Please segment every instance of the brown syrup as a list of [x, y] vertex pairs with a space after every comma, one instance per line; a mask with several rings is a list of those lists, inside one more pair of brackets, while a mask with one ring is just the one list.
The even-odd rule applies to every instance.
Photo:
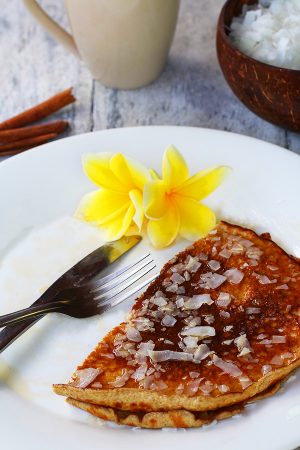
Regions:
[[[201, 325], [208, 325], [205, 321], [205, 316], [210, 315], [214, 316], [214, 322], [209, 325], [215, 328], [216, 335], [208, 340], [209, 349], [225, 361], [229, 361], [236, 365], [252, 383], [262, 378], [264, 366], [270, 366], [272, 370], [290, 364], [297, 358], [300, 338], [299, 318], [300, 280], [300, 269], [299, 262], [291, 258], [268, 238], [261, 238], [246, 230], [226, 226], [220, 229], [218, 233], [198, 242], [184, 252], [178, 255], [175, 262], [167, 263], [159, 277], [135, 303], [132, 314], [133, 319], [138, 316], [145, 300], [151, 298], [158, 290], [163, 292], [166, 299], [174, 299], [174, 293], [167, 292], [162, 286], [162, 282], [171, 275], [170, 269], [174, 264], [185, 263], [187, 254], [194, 256], [204, 253], [208, 256], [208, 261], [201, 261], [201, 266], [196, 273], [191, 273], [191, 279], [181, 284], [185, 289], [184, 297], [209, 293], [214, 303], [210, 305], [203, 304], [198, 310], [192, 312], [193, 316], [201, 318]], [[159, 392], [163, 394], [174, 394], [181, 383], [186, 387], [193, 379], [189, 372], [199, 372], [199, 377], [204, 379], [202, 383], [208, 382], [213, 384], [213, 388], [208, 395], [215, 396], [224, 395], [217, 387], [224, 384], [229, 388], [228, 393], [241, 392], [245, 389], [239, 380], [212, 364], [212, 359], [209, 357], [199, 363], [180, 361], [165, 361], [158, 363], [163, 370], [159, 372], [159, 378], [168, 386]], [[100, 367], [104, 370], [95, 381], [100, 381], [105, 389], [114, 387], [111, 383], [126, 370], [135, 371], [137, 366], [132, 365], [123, 357], [106, 358], [102, 355], [114, 355], [115, 351], [114, 339], [117, 334], [125, 334], [125, 324], [122, 324], [111, 332], [79, 368]], [[171, 327], [164, 326], [161, 321], [154, 322], [154, 331], [141, 331], [142, 342], [154, 341], [156, 351], [168, 350], [181, 351], [180, 344], [182, 340], [181, 332], [186, 323], [176, 316], [177, 322]], [[221, 266], [217, 273], [222, 274], [228, 269], [239, 268], [244, 274], [243, 280], [236, 285], [227, 280], [217, 289], [206, 289], [198, 286], [201, 274], [211, 271], [208, 262], [213, 259], [218, 261]], [[232, 254], [229, 259], [218, 255], [228, 240], [227, 232], [250, 240], [262, 253], [254, 266], [247, 265], [251, 259], [242, 254]], [[245, 356], [239, 356], [239, 351], [234, 342], [224, 346], [224, 342], [235, 338], [245, 333], [253, 351]], [[225, 309], [217, 305], [216, 301], [220, 292], [225, 292], [231, 294], [231, 302]], [[259, 344], [264, 339], [257, 339], [261, 335], [266, 335], [269, 340], [274, 336], [282, 336], [287, 340], [283, 343]], [[130, 377], [123, 387], [144, 389], [139, 382]], [[275, 281], [263, 285], [254, 273]], [[280, 366], [271, 362], [281, 355], [285, 355]], [[259, 314], [249, 314], [246, 308], [259, 308]], [[158, 306], [150, 303], [147, 312], [157, 310]], [[220, 315], [221, 310], [230, 313], [228, 318]], [[154, 365], [148, 357], [147, 363], [148, 369]], [[224, 331], [225, 326], [232, 326], [232, 330]], [[277, 289], [286, 284], [288, 289]], [[165, 343], [163, 337], [174, 344]]]

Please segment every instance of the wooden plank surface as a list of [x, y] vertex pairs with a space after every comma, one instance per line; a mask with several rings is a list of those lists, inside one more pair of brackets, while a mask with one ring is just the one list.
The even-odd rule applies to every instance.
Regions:
[[[56, 118], [70, 119], [73, 128], [72, 133], [76, 134], [90, 131], [91, 127], [92, 93], [92, 86], [93, 82], [86, 68], [63, 48], [55, 43], [33, 19], [19, 0], [0, 0], [1, 15], [0, 20], [0, 61], [1, 65], [0, 74], [0, 120], [7, 118], [33, 105], [70, 86], [75, 86], [78, 102], [57, 114]], [[57, 7], [63, 3], [52, 0], [43, 3], [48, 5], [47, 9], [52, 16], [62, 23], [67, 22], [63, 8]]]
[[[300, 135], [289, 133], [262, 120], [246, 109], [233, 95], [222, 76], [216, 57], [215, 46], [215, 30], [217, 19], [223, 0], [205, 1], [205, 10], [199, 0], [182, 0], [177, 31], [167, 66], [159, 80], [145, 88], [134, 91], [119, 91], [105, 88], [97, 82], [93, 82], [88, 71], [80, 61], [75, 58], [48, 36], [29, 14], [19, 0], [0, 0], [1, 13], [0, 24], [0, 59], [1, 63], [0, 78], [0, 120], [10, 116], [66, 87], [74, 85], [78, 100], [76, 104], [57, 114], [57, 118], [68, 118], [72, 124], [71, 135], [93, 130], [127, 126], [161, 124], [198, 126], [228, 130], [256, 137], [291, 149], [300, 153]], [[52, 16], [63, 25], [67, 27], [67, 19], [62, 3], [55, 0], [42, 0], [41, 3]]]

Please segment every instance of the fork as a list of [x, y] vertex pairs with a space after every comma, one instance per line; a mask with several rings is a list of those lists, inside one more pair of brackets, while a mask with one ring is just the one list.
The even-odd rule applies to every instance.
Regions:
[[[0, 327], [17, 324], [20, 322], [30, 319], [38, 318], [52, 312], [57, 312], [65, 314], [72, 317], [80, 318], [84, 318], [102, 314], [106, 311], [121, 303], [142, 289], [157, 277], [157, 273], [138, 283], [137, 282], [152, 271], [156, 266], [150, 254], [148, 253], [132, 263], [117, 271], [102, 278], [96, 277], [82, 285], [64, 289], [50, 302], [29, 307], [6, 315], [0, 316]], [[132, 289], [127, 289], [132, 286]]]

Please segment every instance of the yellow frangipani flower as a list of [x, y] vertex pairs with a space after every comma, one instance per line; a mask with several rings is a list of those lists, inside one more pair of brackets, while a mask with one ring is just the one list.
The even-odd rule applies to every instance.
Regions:
[[101, 153], [99, 154], [92, 154], [84, 156], [83, 161], [84, 172], [90, 180], [100, 188], [99, 189], [84, 196], [75, 214], [78, 218], [92, 223], [100, 227], [103, 231], [103, 237], [106, 241], [110, 241], [118, 239], [128, 232], [129, 228], [134, 224], [136, 229], [141, 230], [144, 219], [144, 213], [142, 204], [144, 184], [150, 179], [149, 171], [142, 165], [131, 159], [126, 157], [120, 153], [113, 154], [109, 153]]
[[162, 179], [160, 179], [152, 173], [152, 179], [145, 184], [143, 202], [145, 214], [148, 219], [147, 230], [149, 238], [153, 246], [160, 248], [170, 245], [176, 238], [178, 234], [182, 237], [189, 240], [194, 241], [204, 236], [215, 226], [216, 220], [214, 212], [206, 206], [200, 203], [203, 199], [213, 192], [222, 182], [230, 169], [225, 166], [218, 167], [201, 171], [192, 176], [190, 176], [188, 167], [184, 159], [175, 147], [171, 146], [164, 153], [162, 165]]

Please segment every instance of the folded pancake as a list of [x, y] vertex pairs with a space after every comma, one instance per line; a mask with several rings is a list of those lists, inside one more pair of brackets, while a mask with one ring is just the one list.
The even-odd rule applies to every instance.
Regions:
[[288, 255], [266, 235], [259, 236], [251, 230], [222, 222], [207, 237], [198, 241], [176, 256], [165, 265], [159, 276], [135, 303], [129, 319], [110, 332], [79, 367], [68, 384], [54, 384], [54, 391], [78, 401], [123, 411], [162, 412], [181, 410], [188, 412], [206, 412], [241, 404], [256, 396], [287, 376], [300, 365], [300, 330], [299, 326], [300, 278], [300, 265], [298, 260]]
[[[118, 423], [118, 424], [144, 428], [149, 428], [154, 429], [167, 427], [172, 428], [185, 428], [200, 427], [204, 425], [208, 425], [214, 421], [226, 419], [243, 412], [245, 405], [239, 404], [230, 406], [213, 411], [200, 412], [183, 410], [176, 410], [160, 412], [126, 411], [101, 406], [76, 400], [69, 397], [67, 400], [68, 403], [91, 414], [100, 419]], [[282, 383], [276, 383], [261, 394], [252, 398], [251, 401], [257, 401], [275, 394], [279, 389]]]
[[72, 405], [89, 413], [100, 419], [109, 421], [124, 425], [136, 427], [156, 429], [159, 428], [185, 428], [200, 427], [204, 425], [207, 425], [214, 421], [229, 418], [243, 411], [243, 406], [235, 405], [220, 409], [216, 411], [199, 412], [183, 410], [159, 411], [148, 412], [124, 411], [92, 404], [69, 398], [68, 397], [67, 402]]

